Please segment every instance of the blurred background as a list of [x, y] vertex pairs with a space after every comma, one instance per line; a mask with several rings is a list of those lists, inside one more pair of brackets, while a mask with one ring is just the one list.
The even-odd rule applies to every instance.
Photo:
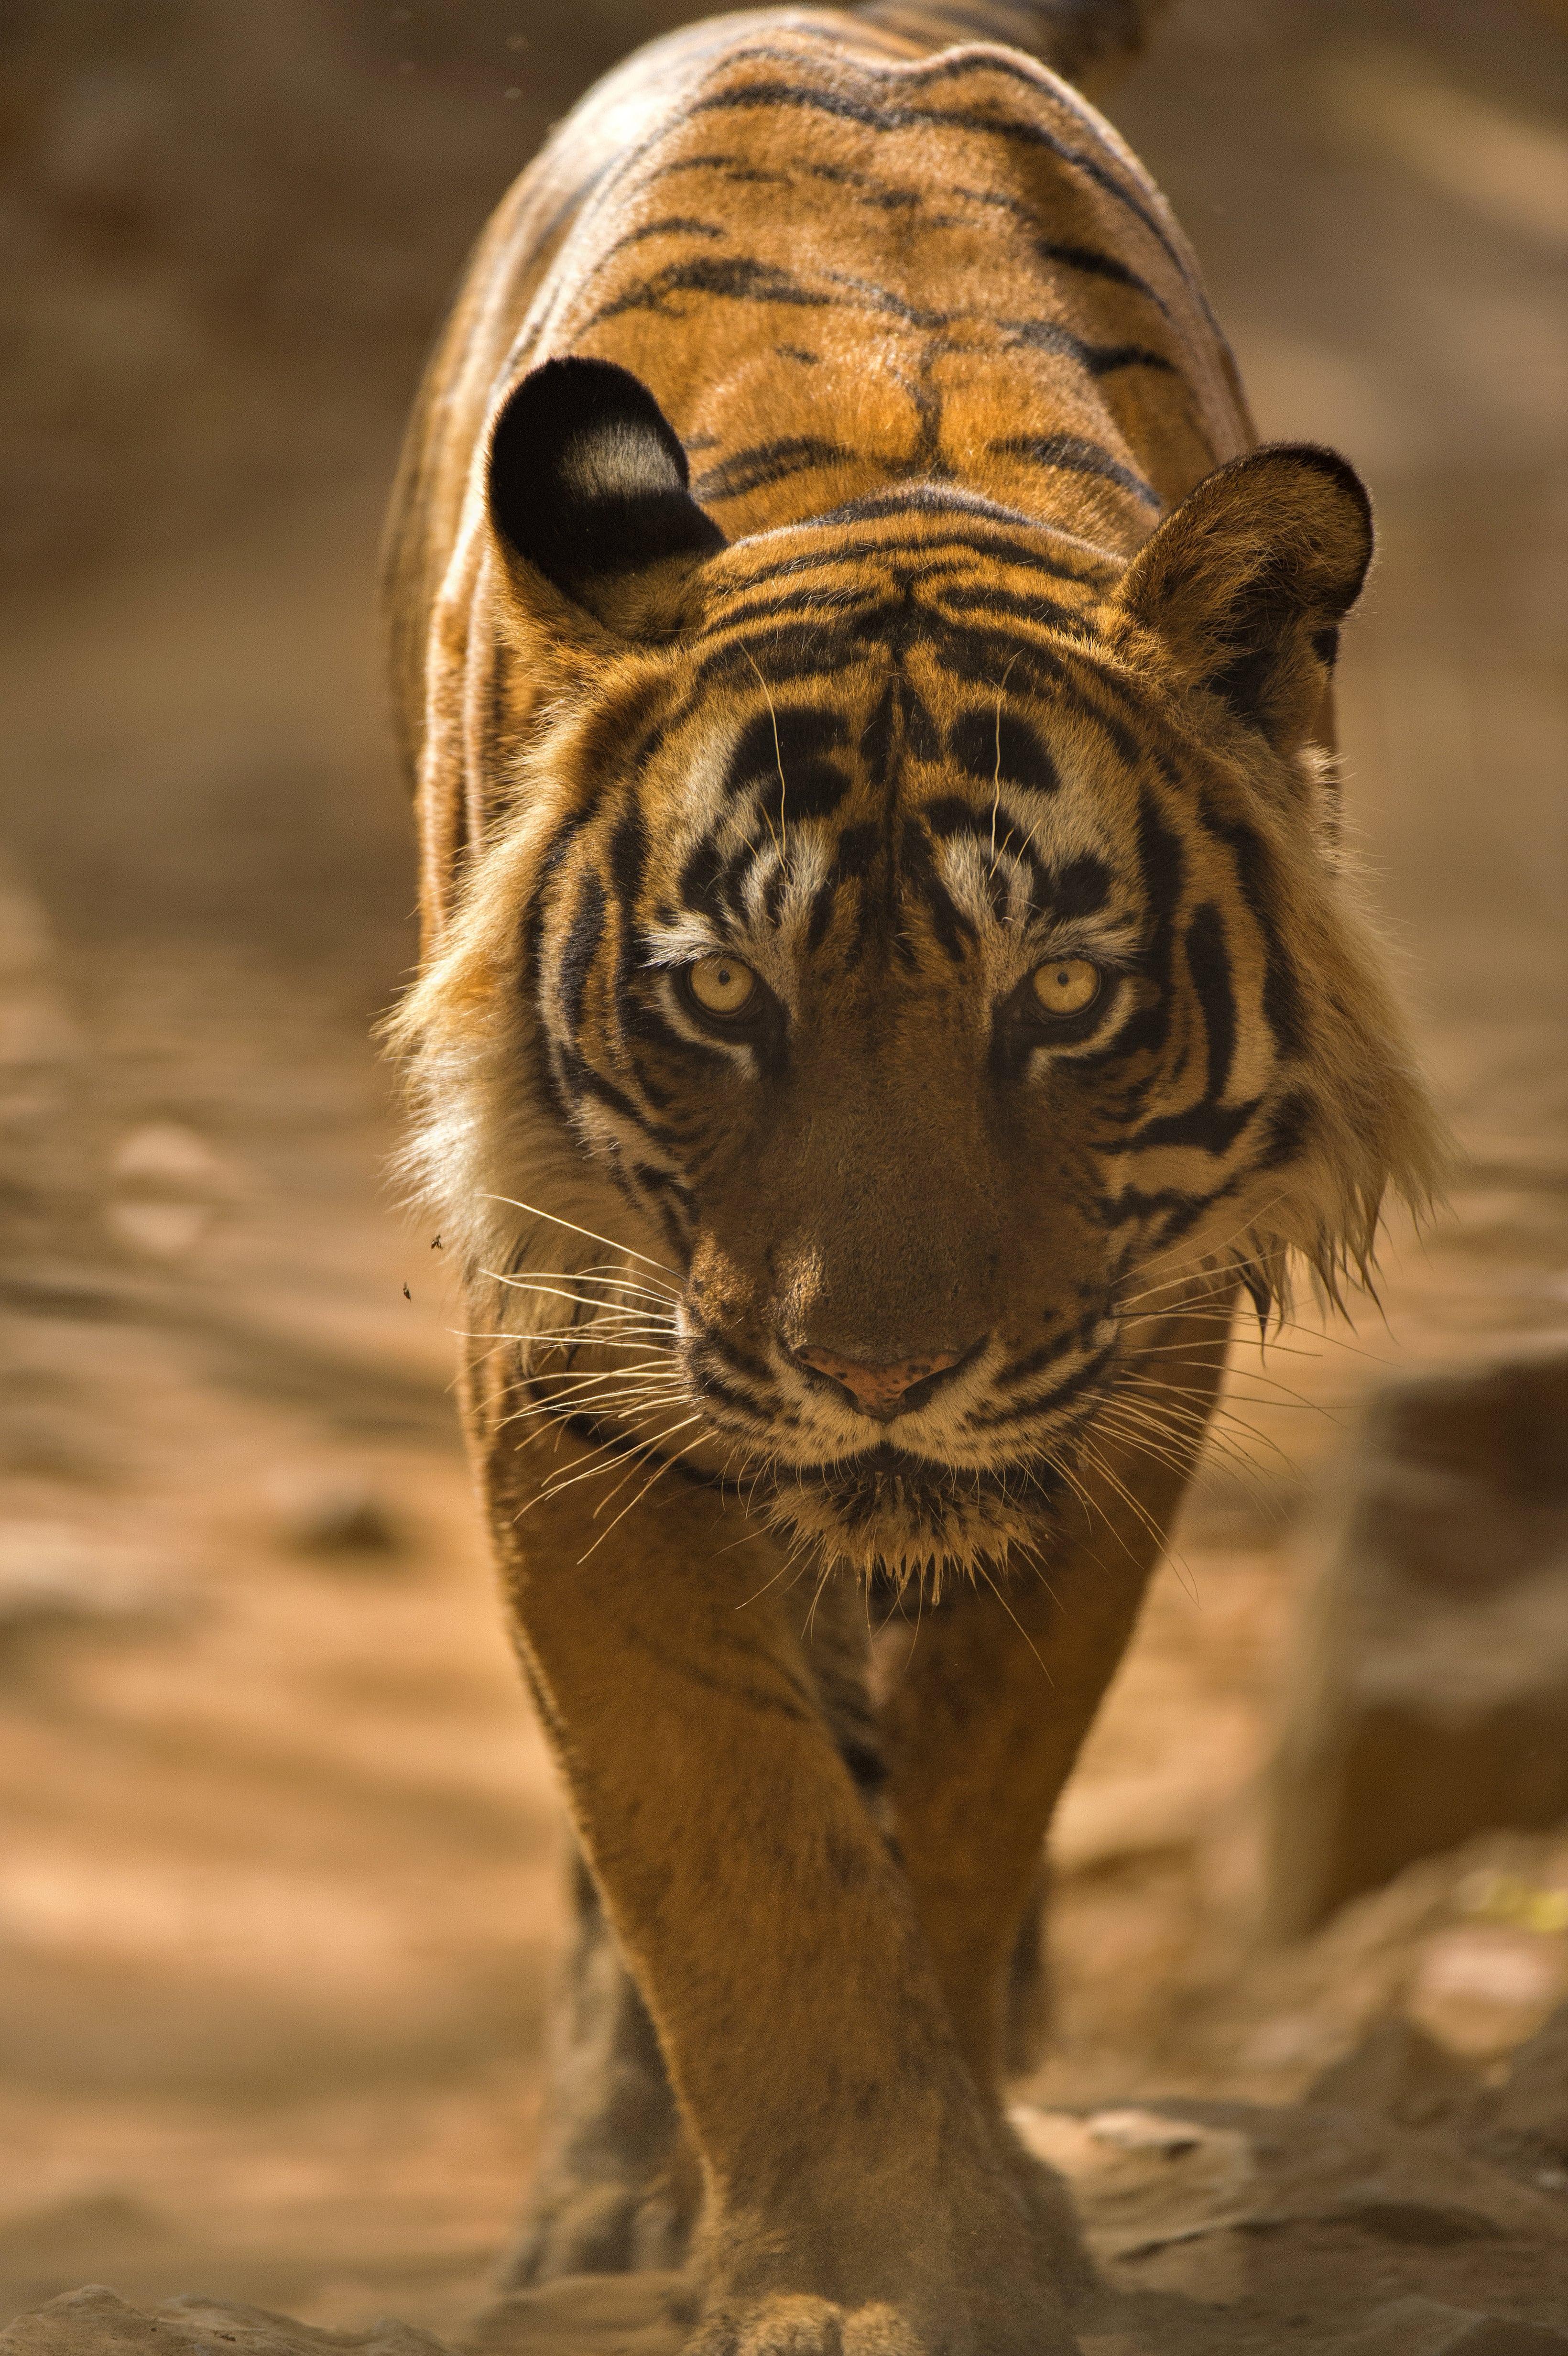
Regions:
[[[197, 2287], [346, 2325], [387, 2308], [444, 2331], [476, 2300], [517, 2205], [535, 2136], [540, 2015], [561, 1932], [557, 1815], [479, 1546], [449, 1387], [455, 1317], [432, 1237], [399, 1217], [384, 1174], [394, 1117], [368, 1033], [412, 955], [411, 828], [389, 755], [373, 618], [374, 548], [403, 415], [469, 241], [549, 125], [622, 52], [688, 12], [635, 1], [14, 0], [0, 25], [0, 2319], [89, 2278], [145, 2298]], [[1110, 111], [1175, 203], [1239, 353], [1263, 432], [1334, 443], [1366, 472], [1380, 509], [1382, 554], [1341, 672], [1348, 805], [1462, 1159], [1450, 1206], [1424, 1236], [1391, 1235], [1379, 1307], [1326, 1332], [1308, 1310], [1266, 1355], [1240, 1346], [1226, 1421], [1056, 1836], [1053, 2051], [1035, 2091], [1059, 2104], [1167, 2093], [1293, 2102], [1403, 2022], [1403, 2059], [1494, 2090], [1568, 1994], [1568, 872], [1563, 679], [1568, 12], [1558, 0], [1182, 0]], [[1509, 2164], [1545, 2199], [1568, 2195], [1568, 2067], [1559, 2154], [1550, 2121]]]

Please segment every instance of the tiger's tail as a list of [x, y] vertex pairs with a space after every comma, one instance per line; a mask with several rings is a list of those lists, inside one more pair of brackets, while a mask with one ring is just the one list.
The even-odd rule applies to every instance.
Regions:
[[1111, 89], [1139, 54], [1154, 20], [1162, 13], [1168, 0], [869, 0], [852, 12], [859, 19], [927, 49], [935, 49], [968, 40], [1007, 44], [1033, 56], [1094, 100]]

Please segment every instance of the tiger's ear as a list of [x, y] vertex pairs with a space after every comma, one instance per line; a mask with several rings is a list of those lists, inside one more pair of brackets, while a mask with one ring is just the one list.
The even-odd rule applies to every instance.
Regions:
[[486, 475], [487, 514], [516, 595], [524, 605], [538, 605], [538, 576], [611, 630], [633, 637], [657, 626], [694, 567], [725, 545], [724, 536], [690, 497], [686, 453], [651, 392], [630, 372], [607, 361], [572, 358], [549, 361], [525, 377], [508, 396], [491, 430]]
[[1264, 447], [1228, 464], [1200, 481], [1134, 557], [1116, 594], [1124, 612], [1158, 637], [1181, 685], [1209, 690], [1284, 753], [1293, 752], [1310, 735], [1332, 669], [1340, 623], [1360, 591], [1373, 551], [1371, 501], [1355, 470], [1335, 453], [1307, 444]]

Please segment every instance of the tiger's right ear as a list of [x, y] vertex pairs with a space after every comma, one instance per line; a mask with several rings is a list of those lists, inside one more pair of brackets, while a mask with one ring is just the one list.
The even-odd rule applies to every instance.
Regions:
[[616, 635], [636, 637], [658, 630], [671, 612], [692, 570], [725, 545], [724, 535], [691, 498], [686, 453], [651, 392], [631, 372], [606, 361], [572, 358], [549, 361], [524, 378], [507, 399], [491, 431], [486, 473], [488, 519], [516, 595], [524, 606], [538, 603], [538, 576]]

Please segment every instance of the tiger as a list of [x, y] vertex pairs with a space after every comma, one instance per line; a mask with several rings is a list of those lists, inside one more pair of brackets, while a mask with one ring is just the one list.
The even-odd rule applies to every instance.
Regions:
[[1346, 459], [1313, 444], [1261, 445], [1190, 248], [1151, 179], [1097, 108], [1155, 13], [1131, 0], [884, 0], [859, 8], [760, 8], [698, 23], [635, 54], [560, 123], [484, 230], [420, 393], [392, 502], [384, 574], [398, 731], [418, 810], [422, 950], [389, 1033], [412, 1096], [409, 1170], [462, 1269], [464, 1419], [523, 1673], [559, 1772], [573, 1839], [571, 1953], [550, 2038], [549, 2115], [513, 2286], [647, 2269], [668, 2280], [691, 2356], [1061, 2356], [1094, 2288], [1067, 2197], [1009, 2124], [1006, 2089], [1039, 2027], [1041, 1862], [1051, 1814], [1123, 1651], [1211, 1418], [1237, 1305], [1268, 1320], [1301, 1269], [1334, 1301], [1367, 1269], [1387, 1199], [1428, 1200], [1441, 1146], [1392, 980], [1338, 820], [1330, 680], [1374, 547], [1368, 493]]

